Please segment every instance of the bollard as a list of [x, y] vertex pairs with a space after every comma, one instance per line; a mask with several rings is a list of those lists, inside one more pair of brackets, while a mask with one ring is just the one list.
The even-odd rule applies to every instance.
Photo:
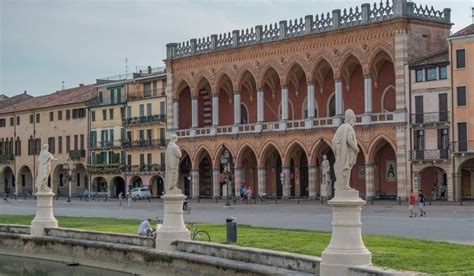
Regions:
[[232, 243], [236, 243], [237, 241], [237, 219], [234, 217], [227, 217], [226, 222], [227, 241], [227, 243], [231, 244]]
[[401, 205], [401, 197], [398, 197], [398, 204]]

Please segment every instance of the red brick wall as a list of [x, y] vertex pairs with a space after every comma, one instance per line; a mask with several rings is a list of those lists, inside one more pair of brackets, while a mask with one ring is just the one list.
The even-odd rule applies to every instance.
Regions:
[[234, 122], [234, 102], [232, 98], [233, 94], [228, 95], [222, 88], [219, 94], [219, 125], [232, 125]]
[[353, 168], [351, 172], [350, 186], [353, 188], [357, 189], [360, 193], [365, 193], [366, 191], [366, 186], [365, 177], [360, 178], [359, 175], [359, 170], [362, 168], [366, 169], [365, 168], [365, 159], [361, 149], [360, 150], [358, 154], [356, 163]]
[[179, 98], [178, 107], [179, 105], [179, 128], [182, 129], [186, 129], [190, 128], [192, 123], [191, 106], [191, 95], [189, 87], [187, 87], [180, 93]]
[[248, 115], [248, 123], [255, 123], [257, 120], [257, 97], [256, 92], [249, 92], [246, 88], [242, 87], [240, 94], [241, 99], [241, 103], [242, 103], [247, 107]]
[[316, 101], [318, 105], [318, 117], [328, 117], [328, 113], [327, 109], [328, 103], [330, 96], [334, 93], [335, 89], [334, 76], [331, 70], [326, 76], [324, 83], [324, 87], [323, 94], [321, 94], [321, 85], [317, 83], [315, 83], [315, 95]]
[[357, 65], [351, 75], [349, 88], [347, 91], [347, 84], [343, 80], [342, 85], [344, 106], [344, 110], [350, 108], [354, 111], [355, 114], [363, 114], [365, 110], [364, 109], [364, 82], [362, 69], [360, 65]]
[[[267, 122], [274, 122], [279, 120], [279, 107], [281, 99], [281, 88], [280, 84], [277, 84], [275, 90], [273, 94], [271, 88], [267, 85], [265, 85], [264, 90], [264, 102], [265, 100], [264, 109], [264, 121]], [[273, 96], [274, 93], [274, 98]]]
[[[395, 86], [395, 76], [393, 64], [390, 62], [385, 62], [378, 74], [377, 80], [373, 76], [373, 92], [372, 90], [373, 99], [372, 97], [373, 112], [378, 113], [382, 112], [382, 95], [386, 88], [390, 85]], [[389, 92], [385, 95], [384, 102], [384, 106], [389, 110], [395, 110], [396, 102], [394, 89], [390, 89], [394, 91]], [[375, 87], [375, 82], [378, 84]]]
[[387, 195], [397, 195], [397, 182], [395, 181], [391, 182], [386, 180], [386, 160], [397, 160], [394, 152], [390, 145], [386, 144], [379, 152], [379, 157], [377, 165], [378, 169], [378, 184], [379, 190], [381, 190]]
[[[297, 91], [295, 87], [292, 82], [288, 87], [289, 99], [293, 106], [293, 110], [292, 111], [290, 104], [289, 107], [289, 118], [290, 120], [294, 119], [299, 120], [297, 119], [303, 119], [304, 112], [303, 105], [304, 101], [307, 96], [307, 90], [306, 79], [302, 78], [299, 84], [298, 90]], [[294, 113], [294, 118], [292, 116]]]

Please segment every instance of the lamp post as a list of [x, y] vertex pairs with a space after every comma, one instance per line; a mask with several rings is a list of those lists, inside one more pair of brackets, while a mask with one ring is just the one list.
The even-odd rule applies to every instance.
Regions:
[[225, 205], [226, 206], [231, 206], [230, 199], [229, 195], [231, 190], [230, 188], [231, 184], [232, 175], [230, 167], [230, 162], [231, 162], [230, 158], [230, 154], [228, 150], [226, 148], [221, 157], [221, 165], [224, 166], [224, 171], [225, 181], [227, 189], [227, 199]]
[[67, 202], [71, 203], [71, 183], [72, 173], [73, 165], [71, 160], [69, 159], [67, 159], [67, 161], [63, 163], [63, 169], [66, 170], [67, 174], [68, 184], [68, 197]]
[[282, 171], [280, 174], [280, 179], [282, 190], [282, 196], [284, 192], [283, 193], [284, 186], [285, 176], [286, 176], [284, 172]]

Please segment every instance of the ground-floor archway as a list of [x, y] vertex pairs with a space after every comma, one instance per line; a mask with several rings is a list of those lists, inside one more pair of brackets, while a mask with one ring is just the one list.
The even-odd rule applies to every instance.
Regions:
[[19, 180], [18, 187], [18, 193], [24, 195], [32, 195], [33, 193], [33, 176], [31, 171], [29, 167], [28, 166], [24, 166], [20, 168], [17, 179]]
[[199, 162], [199, 196], [204, 197], [212, 197], [213, 188], [212, 187], [212, 177], [213, 179], [212, 170], [212, 163], [210, 155], [206, 152], [207, 153], [204, 153]]
[[108, 191], [107, 182], [105, 178], [103, 177], [95, 177], [92, 183], [92, 193], [107, 193]]
[[459, 186], [458, 184], [458, 186], [460, 190], [460, 196], [462, 200], [465, 200], [474, 199], [474, 159], [470, 159], [465, 161], [464, 161], [459, 168], [460, 181], [461, 181]]
[[375, 150], [374, 163], [375, 163], [374, 170], [374, 194], [375, 198], [382, 199], [396, 199], [398, 190], [397, 183], [397, 162], [396, 158], [395, 151], [389, 143], [382, 139], [378, 144]]
[[279, 152], [275, 146], [269, 145], [263, 152], [262, 156], [263, 166], [265, 169], [265, 184], [263, 190], [265, 194], [279, 197], [283, 196], [283, 188], [284, 182], [283, 184], [280, 178], [283, 170], [282, 165], [282, 160]]
[[331, 186], [329, 191], [328, 197], [332, 197], [334, 194], [334, 185], [336, 178], [334, 171], [335, 157], [330, 145], [326, 141], [322, 141], [316, 148], [313, 155], [315, 159], [313, 164], [316, 164], [317, 176], [316, 183], [316, 195], [321, 196], [323, 193], [322, 188], [323, 190], [323, 180], [322, 165], [325, 155], [330, 165], [330, 170], [329, 176], [330, 174]]
[[241, 183], [236, 183], [239, 189], [242, 187], [250, 188], [256, 196], [258, 193], [258, 181], [257, 177], [258, 175], [257, 162], [257, 158], [255, 152], [249, 147], [245, 147], [239, 154], [237, 162], [237, 166], [241, 169], [240, 172], [241, 173], [240, 178]]
[[[423, 169], [419, 172], [420, 176], [420, 181], [418, 189], [424, 194], [426, 198], [430, 198], [434, 200], [439, 199], [447, 199], [447, 173], [441, 168], [434, 166], [430, 166]], [[416, 193], [417, 191], [413, 191]]]
[[143, 187], [143, 182], [140, 176], [136, 176], [136, 175], [132, 177], [130, 181], [130, 185], [132, 189], [134, 188]]
[[191, 195], [191, 173], [192, 165], [190, 157], [186, 152], [183, 152], [183, 157], [180, 163], [179, 171], [179, 175], [178, 186], [182, 191], [184, 195], [189, 196]]
[[10, 167], [5, 167], [2, 172], [4, 185], [4, 193], [8, 195], [11, 195], [15, 193], [15, 177], [13, 171]]
[[72, 191], [73, 195], [83, 195], [84, 191], [84, 190], [88, 185], [88, 180], [87, 171], [83, 164], [79, 163], [74, 165], [74, 169], [72, 173], [72, 185], [73, 183]]
[[158, 175], [151, 177], [149, 185], [152, 196], [153, 197], [161, 197], [165, 192], [164, 185], [164, 181], [162, 177]]
[[111, 181], [111, 196], [114, 197], [118, 197], [121, 192], [124, 197], [126, 196], [125, 184], [125, 180], [121, 177], [119, 176], [115, 176]]

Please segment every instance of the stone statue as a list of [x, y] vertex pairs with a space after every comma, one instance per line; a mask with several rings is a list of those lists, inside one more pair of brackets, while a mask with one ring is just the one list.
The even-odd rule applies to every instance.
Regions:
[[166, 150], [165, 160], [166, 166], [166, 186], [165, 184], [166, 191], [170, 191], [176, 189], [177, 189], [177, 185], [179, 173], [179, 167], [180, 159], [182, 155], [180, 149], [176, 143], [178, 139], [176, 134], [172, 134]]
[[345, 113], [345, 122], [337, 130], [332, 141], [332, 148], [335, 155], [334, 171], [336, 176], [335, 190], [354, 190], [349, 185], [351, 169], [356, 162], [359, 150], [357, 143], [353, 126], [356, 120], [354, 112], [349, 108]]
[[330, 164], [328, 159], [327, 161], [327, 155], [323, 155], [323, 160], [321, 164], [322, 178], [322, 182], [324, 183], [328, 183], [330, 180]]
[[49, 152], [49, 148], [48, 144], [44, 144], [37, 160], [37, 175], [35, 185], [37, 192], [49, 192], [52, 190], [48, 188], [48, 178], [50, 174], [51, 170], [51, 160], [56, 161], [57, 159]]

